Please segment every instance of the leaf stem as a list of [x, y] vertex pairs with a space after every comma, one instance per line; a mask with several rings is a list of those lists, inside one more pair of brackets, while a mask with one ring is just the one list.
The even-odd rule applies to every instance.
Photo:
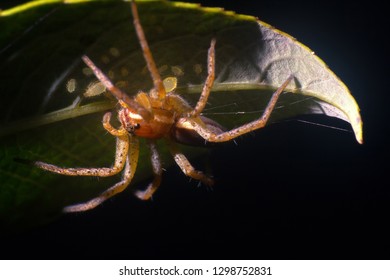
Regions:
[[102, 101], [76, 107], [72, 105], [63, 109], [58, 110], [53, 112], [38, 116], [26, 119], [15, 121], [2, 126], [0, 126], [0, 137], [12, 134], [26, 130], [53, 123], [68, 119], [99, 112], [105, 111], [114, 108], [115, 102]]

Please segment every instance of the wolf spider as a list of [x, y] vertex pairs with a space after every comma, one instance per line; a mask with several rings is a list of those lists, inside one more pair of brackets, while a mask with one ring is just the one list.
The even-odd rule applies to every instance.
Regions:
[[131, 1], [131, 6], [133, 17], [133, 22], [149, 72], [153, 81], [154, 87], [148, 93], [140, 92], [132, 98], [112, 83], [108, 78], [86, 55], [82, 56], [83, 60], [109, 92], [117, 99], [120, 107], [117, 111], [118, 118], [121, 124], [119, 128], [115, 128], [110, 124], [111, 112], [104, 113], [103, 122], [103, 127], [112, 135], [116, 137], [116, 147], [115, 160], [113, 166], [108, 168], [64, 168], [39, 161], [32, 162], [36, 166], [45, 170], [64, 175], [73, 176], [92, 176], [105, 177], [115, 175], [123, 170], [122, 180], [96, 197], [86, 202], [65, 207], [63, 212], [76, 212], [90, 210], [116, 194], [123, 191], [131, 182], [136, 170], [139, 154], [139, 144], [138, 137], [147, 138], [151, 155], [151, 160], [154, 176], [153, 180], [144, 191], [135, 191], [136, 196], [141, 199], [149, 200], [160, 184], [162, 175], [162, 167], [156, 144], [156, 140], [164, 138], [168, 144], [170, 152], [174, 159], [185, 175], [200, 181], [208, 186], [213, 184], [212, 178], [194, 168], [176, 144], [177, 142], [189, 145], [207, 141], [212, 142], [225, 142], [254, 130], [264, 127], [271, 114], [280, 95], [292, 79], [291, 75], [273, 94], [261, 117], [253, 121], [225, 132], [219, 123], [200, 115], [205, 107], [214, 81], [215, 71], [215, 48], [216, 40], [212, 38], [208, 53], [207, 63], [208, 74], [199, 99], [194, 109], [180, 96], [172, 92], [167, 93], [151, 53], [140, 22], [135, 2]]

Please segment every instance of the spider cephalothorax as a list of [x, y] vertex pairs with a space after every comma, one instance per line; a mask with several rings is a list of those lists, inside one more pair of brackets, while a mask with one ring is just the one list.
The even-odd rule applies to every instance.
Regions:
[[164, 137], [169, 132], [171, 128], [174, 123], [174, 117], [173, 113], [169, 110], [161, 109], [157, 107], [150, 107], [150, 111], [151, 115], [149, 119], [145, 119], [142, 115], [128, 107], [124, 107], [118, 111], [118, 118], [122, 125], [127, 131], [133, 135], [145, 138], [154, 139], [158, 139]]
[[141, 199], [148, 200], [160, 185], [162, 173], [162, 167], [155, 140], [165, 139], [169, 147], [170, 152], [178, 165], [186, 175], [202, 182], [207, 185], [213, 185], [213, 180], [208, 176], [194, 168], [176, 144], [176, 142], [193, 145], [197, 145], [207, 142], [224, 142], [265, 126], [280, 95], [293, 78], [289, 76], [284, 83], [275, 91], [261, 117], [251, 122], [226, 132], [217, 122], [200, 115], [206, 106], [215, 75], [215, 46], [216, 40], [212, 38], [208, 54], [207, 66], [208, 74], [202, 92], [194, 109], [183, 98], [173, 92], [167, 93], [164, 86], [151, 53], [139, 20], [137, 9], [134, 0], [131, 5], [134, 21], [134, 25], [154, 87], [149, 93], [140, 92], [132, 98], [117, 87], [113, 85], [109, 78], [86, 56], [82, 57], [83, 61], [89, 66], [96, 76], [109, 92], [118, 99], [119, 107], [117, 111], [118, 118], [121, 124], [119, 128], [114, 128], [110, 123], [112, 114], [108, 111], [103, 117], [103, 125], [106, 130], [117, 139], [115, 161], [111, 168], [64, 168], [35, 160], [34, 165], [48, 171], [71, 176], [95, 176], [104, 177], [111, 176], [123, 171], [122, 180], [96, 197], [84, 203], [69, 206], [64, 208], [64, 212], [72, 212], [85, 211], [93, 208], [114, 195], [124, 190], [130, 183], [136, 170], [139, 152], [139, 137], [148, 139], [148, 145], [150, 150], [154, 179], [144, 191], [136, 191], [135, 194]]
[[[138, 110], [145, 110], [149, 113], [144, 116], [135, 109], [120, 100], [119, 103], [122, 108], [118, 110], [118, 118], [121, 124], [130, 134], [141, 137], [151, 139], [159, 139], [165, 137], [180, 143], [191, 145], [200, 145], [205, 144], [205, 139], [200, 136], [193, 128], [191, 122], [186, 118], [192, 109], [184, 99], [173, 93], [168, 93], [162, 102], [152, 99], [147, 93], [141, 92], [134, 98], [141, 107], [137, 106]], [[199, 116], [199, 118], [206, 128], [215, 133], [221, 133], [225, 130], [220, 124], [204, 116]]]

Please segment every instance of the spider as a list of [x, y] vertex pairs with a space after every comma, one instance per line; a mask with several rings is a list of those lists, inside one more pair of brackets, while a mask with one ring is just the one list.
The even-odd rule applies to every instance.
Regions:
[[116, 145], [115, 160], [112, 167], [92, 168], [65, 168], [39, 161], [34, 161], [33, 165], [42, 169], [59, 174], [71, 176], [89, 176], [108, 177], [123, 171], [122, 180], [109, 188], [98, 196], [86, 202], [65, 207], [63, 212], [78, 212], [92, 209], [111, 197], [123, 191], [131, 182], [136, 170], [139, 154], [139, 137], [146, 138], [151, 156], [151, 162], [154, 175], [154, 180], [142, 191], [135, 191], [136, 196], [143, 200], [149, 200], [160, 184], [162, 175], [162, 166], [155, 142], [159, 139], [165, 139], [176, 164], [180, 167], [184, 174], [209, 186], [213, 185], [213, 179], [202, 172], [195, 169], [176, 144], [181, 143], [192, 145], [201, 142], [225, 142], [254, 130], [264, 127], [271, 114], [280, 95], [292, 79], [291, 75], [273, 94], [261, 117], [253, 121], [226, 132], [217, 122], [200, 115], [205, 107], [214, 81], [215, 71], [215, 48], [216, 40], [212, 39], [208, 51], [207, 66], [208, 74], [199, 99], [194, 109], [180, 96], [171, 91], [167, 93], [153, 58], [140, 22], [136, 4], [132, 0], [131, 5], [134, 26], [154, 87], [147, 93], [141, 91], [133, 97], [129, 96], [119, 88], [113, 85], [109, 78], [85, 55], [81, 57], [97, 78], [118, 101], [119, 107], [117, 114], [120, 124], [119, 128], [113, 127], [110, 122], [113, 113], [109, 112], [104, 114], [102, 122], [105, 129], [116, 138]]

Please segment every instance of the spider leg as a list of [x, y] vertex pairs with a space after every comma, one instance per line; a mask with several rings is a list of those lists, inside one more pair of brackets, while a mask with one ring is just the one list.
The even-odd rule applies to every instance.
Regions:
[[124, 136], [128, 134], [128, 132], [122, 127], [119, 129], [114, 128], [110, 123], [110, 121], [112, 114], [111, 112], [107, 112], [103, 117], [103, 122], [102, 120], [103, 126], [111, 135], [118, 137]]
[[188, 117], [192, 117], [193, 118], [199, 116], [204, 109], [207, 103], [211, 88], [214, 82], [215, 74], [215, 45], [216, 41], [214, 38], [211, 40], [211, 44], [208, 51], [208, 75], [204, 84], [201, 95], [197, 103], [195, 108], [188, 114]]
[[77, 212], [86, 211], [94, 208], [106, 200], [119, 193], [126, 189], [130, 183], [134, 176], [136, 169], [138, 161], [139, 153], [139, 143], [137, 137], [131, 137], [130, 140], [131, 142], [129, 152], [126, 158], [126, 163], [122, 178], [122, 180], [102, 193], [97, 197], [90, 200], [84, 203], [67, 206], [62, 211], [68, 213], [73, 212]]
[[[157, 96], [151, 96], [162, 100], [166, 97], [166, 92], [159, 72], [152, 55], [147, 41], [142, 27], [140, 21], [138, 13], [137, 7], [134, 0], [130, 2], [133, 16], [133, 22], [137, 36], [139, 40], [143, 53], [144, 58], [153, 81], [155, 90], [157, 91]], [[156, 93], [152, 91], [151, 94], [156, 94]]]
[[154, 178], [152, 182], [147, 186], [145, 190], [141, 191], [142, 190], [138, 190], [134, 193], [138, 198], [142, 200], [146, 200], [150, 199], [159, 186], [161, 182], [162, 174], [162, 168], [161, 161], [157, 148], [155, 141], [149, 141], [149, 147], [151, 155], [151, 160], [154, 176]]
[[121, 106], [135, 109], [144, 119], [149, 120], [151, 117], [150, 113], [136, 102], [136, 101], [131, 98], [124, 92], [119, 88], [114, 85], [108, 77], [104, 74], [102, 70], [97, 67], [88, 56], [84, 55], [83, 54], [82, 59], [88, 67], [92, 70], [94, 74], [98, 79], [113, 95], [115, 97], [120, 101], [122, 101]]
[[102, 167], [104, 168], [65, 168], [39, 161], [34, 161], [33, 165], [42, 169], [52, 172], [64, 175], [73, 176], [91, 176], [106, 177], [114, 175], [120, 172], [123, 168], [125, 164], [129, 148], [129, 136], [127, 132], [122, 128], [118, 130], [112, 127], [110, 123], [111, 113], [108, 112], [104, 115], [103, 120], [103, 125], [106, 130], [113, 135], [117, 136], [115, 160], [114, 165], [110, 168]]
[[39, 161], [34, 161], [32, 164], [37, 167], [54, 173], [70, 176], [92, 176], [105, 177], [112, 176], [120, 172], [123, 168], [125, 164], [127, 151], [128, 151], [128, 136], [123, 136], [121, 137], [117, 137], [116, 149], [115, 162], [113, 166], [109, 168], [108, 167], [96, 168], [65, 168], [43, 162]]
[[179, 166], [185, 175], [200, 181], [206, 185], [211, 187], [214, 183], [213, 179], [206, 175], [202, 172], [195, 169], [188, 160], [185, 155], [181, 153], [178, 147], [174, 142], [170, 141], [169, 142], [168, 141], [169, 145], [170, 152], [178, 166]]
[[210, 142], [223, 142], [231, 140], [237, 137], [265, 126], [274, 108], [279, 97], [283, 91], [287, 86], [293, 78], [292, 74], [273, 94], [270, 100], [261, 117], [249, 123], [243, 125], [234, 129], [218, 134], [215, 133], [206, 128], [206, 127], [199, 119], [185, 118], [184, 119], [191, 123], [192, 127], [201, 137]]

